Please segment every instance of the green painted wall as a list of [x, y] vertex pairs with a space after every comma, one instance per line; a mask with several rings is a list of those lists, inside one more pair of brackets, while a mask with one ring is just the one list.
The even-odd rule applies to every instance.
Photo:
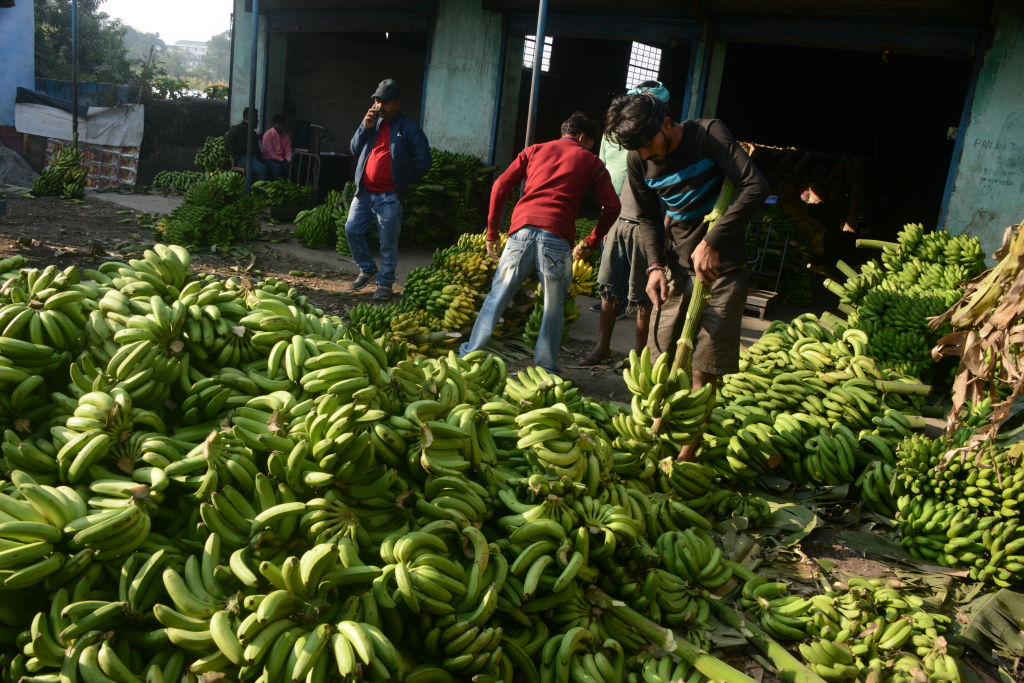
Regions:
[[500, 74], [502, 22], [500, 14], [482, 9], [480, 0], [441, 0], [438, 4], [426, 82], [426, 95], [422, 125], [432, 147], [473, 155], [486, 160], [490, 153], [497, 81]]
[[1024, 4], [1006, 2], [998, 19], [991, 49], [984, 55], [974, 91], [969, 120], [965, 129], [961, 130], [962, 150], [948, 202], [943, 227], [954, 234], [969, 233], [978, 236], [986, 253], [990, 254], [999, 247], [1005, 227], [1024, 221]]

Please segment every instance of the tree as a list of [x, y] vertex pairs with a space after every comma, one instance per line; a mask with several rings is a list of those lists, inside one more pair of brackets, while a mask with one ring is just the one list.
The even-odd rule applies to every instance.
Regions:
[[[98, 9], [103, 0], [78, 0], [78, 43], [79, 79], [86, 80], [125, 83], [134, 79], [131, 62], [124, 44], [125, 25]], [[70, 80], [72, 76], [71, 29], [71, 5], [67, 0], [35, 0], [35, 52], [36, 74], [41, 77]]]
[[153, 60], [159, 59], [168, 49], [166, 44], [160, 37], [159, 33], [149, 33], [141, 32], [130, 26], [125, 25], [124, 45], [129, 59], [136, 63], [144, 65], [150, 57], [150, 48], [153, 47]]
[[207, 44], [207, 51], [204, 57], [204, 66], [213, 82], [229, 83], [230, 53], [231, 47], [229, 30], [211, 37]]

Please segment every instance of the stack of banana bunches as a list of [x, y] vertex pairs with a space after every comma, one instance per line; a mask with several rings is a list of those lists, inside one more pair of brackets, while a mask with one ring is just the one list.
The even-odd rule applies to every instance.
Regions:
[[[711, 633], [732, 621], [793, 646], [768, 655], [782, 676], [807, 680], [960, 680], [946, 617], [928, 612], [920, 596], [879, 582], [850, 581], [814, 597], [756, 575], [760, 546], [750, 541], [723, 546], [720, 528], [757, 528], [773, 507], [753, 489], [768, 472], [808, 487], [854, 483], [871, 509], [897, 518], [912, 550], [957, 566], [985, 558], [976, 576], [1009, 582], [1020, 578], [1015, 525], [1008, 522], [1017, 500], [989, 474], [916, 476], [940, 447], [917, 436], [927, 386], [872, 359], [867, 332], [835, 319], [806, 316], [771, 326], [717, 393], [691, 387], [688, 376], [661, 358], [633, 354], [623, 374], [631, 404], [590, 400], [569, 382], [534, 367], [511, 375], [500, 358], [478, 351], [459, 359], [447, 346], [424, 346], [422, 325], [408, 316], [415, 339], [325, 315], [281, 281], [222, 279], [192, 271], [186, 249], [158, 244], [137, 258], [89, 269], [28, 268], [18, 255], [0, 263], [0, 681], [584, 681], [751, 681], [726, 660], [747, 656], [747, 645], [723, 651]], [[993, 469], [1018, 482], [1012, 453], [991, 453]], [[676, 462], [681, 446], [700, 441], [696, 462]]]

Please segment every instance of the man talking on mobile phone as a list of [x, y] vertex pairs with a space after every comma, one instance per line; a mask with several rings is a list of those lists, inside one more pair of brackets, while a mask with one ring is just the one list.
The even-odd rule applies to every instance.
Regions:
[[[350, 152], [358, 159], [355, 174], [358, 190], [351, 204], [345, 228], [349, 247], [360, 272], [352, 284], [352, 291], [359, 291], [375, 280], [377, 286], [373, 299], [378, 302], [391, 300], [397, 260], [398, 245], [402, 214], [401, 198], [407, 188], [429, 171], [432, 161], [428, 140], [420, 127], [400, 111], [400, 86], [392, 79], [382, 80], [371, 97], [373, 103], [351, 139]], [[380, 266], [379, 270], [369, 247], [366, 235], [367, 226], [372, 219], [376, 220], [380, 245]]]

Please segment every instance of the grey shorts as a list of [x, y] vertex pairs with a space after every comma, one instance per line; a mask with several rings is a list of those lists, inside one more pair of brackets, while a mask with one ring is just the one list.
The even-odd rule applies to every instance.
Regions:
[[649, 302], [645, 290], [648, 278], [646, 271], [647, 260], [639, 238], [639, 224], [631, 220], [618, 218], [606, 235], [597, 280], [602, 299], [614, 298], [621, 302], [640, 303]]
[[[697, 333], [692, 362], [693, 369], [710, 374], [723, 375], [737, 372], [742, 328], [742, 318], [745, 307], [748, 283], [748, 277], [745, 268], [722, 275], [715, 281]], [[662, 353], [666, 352], [674, 356], [677, 341], [681, 333], [692, 289], [693, 277], [680, 269], [674, 269], [669, 277], [670, 294], [667, 300], [653, 315], [649, 344], [653, 360]]]

